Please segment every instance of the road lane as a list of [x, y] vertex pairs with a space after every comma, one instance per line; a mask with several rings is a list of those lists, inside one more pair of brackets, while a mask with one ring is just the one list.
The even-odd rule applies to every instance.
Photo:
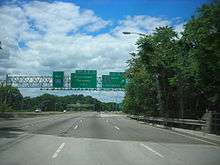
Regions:
[[115, 129], [120, 130], [120, 128], [116, 126], [114, 126]]
[[[105, 113], [88, 112], [84, 113], [65, 114], [58, 116], [45, 118], [25, 119], [23, 124], [20, 120], [18, 125], [15, 121], [11, 122], [8, 126], [4, 123], [0, 123], [0, 163], [1, 165], [16, 164], [72, 164], [82, 165], [86, 164], [95, 165], [104, 164], [139, 165], [145, 164], [166, 165], [183, 165], [187, 164], [191, 165], [205, 165], [210, 164], [215, 165], [219, 164], [220, 160], [219, 156], [220, 152], [220, 147], [211, 145], [201, 141], [176, 134], [171, 131], [152, 127], [129, 119], [122, 115], [117, 114]], [[13, 144], [13, 140], [8, 142], [10, 145], [5, 149], [1, 148], [1, 144], [3, 144], [4, 139], [16, 139], [27, 134], [29, 136]], [[23, 127], [26, 124], [33, 124], [32, 129]], [[13, 137], [14, 135], [6, 135], [14, 133], [17, 137]], [[12, 130], [11, 128], [17, 128]]]
[[62, 143], [53, 155], [52, 158], [56, 158], [58, 155], [60, 151], [61, 153], [61, 151], [65, 145], [65, 143]]
[[82, 115], [84, 114], [82, 113], [69, 113], [71, 114], [52, 115], [47, 117], [25, 118], [21, 118], [10, 120], [5, 120], [0, 122], [0, 151], [2, 147], [3, 148], [7, 148], [7, 146], [15, 143], [24, 137], [26, 137], [28, 133], [29, 134], [33, 136], [32, 134], [47, 134], [60, 135], [65, 134], [65, 133], [69, 128], [71, 124], [75, 122], [75, 118], [76, 119]]
[[[40, 164], [78, 164], [76, 165], [87, 164], [94, 165], [101, 164], [105, 164], [109, 165], [116, 164], [121, 164], [125, 165], [129, 164], [134, 165], [134, 164], [143, 165], [147, 163], [150, 164], [174, 165], [179, 164], [183, 165], [187, 164], [191, 164], [195, 165], [200, 164], [218, 164], [219, 158], [218, 159], [219, 149], [215, 148], [210, 149], [209, 146], [205, 146], [189, 145], [189, 146], [181, 144], [178, 152], [170, 154], [170, 151], [166, 152], [162, 151], [160, 146], [156, 148], [156, 144], [149, 142], [143, 143], [155, 151], [160, 153], [164, 155], [164, 157], [159, 157], [152, 152], [146, 149], [142, 146], [140, 142], [130, 141], [111, 140], [107, 139], [85, 138], [59, 137], [54, 136], [50, 135], [36, 135], [31, 138], [26, 140], [15, 146], [15, 148], [11, 148], [5, 151], [0, 154], [0, 164], [31, 164], [35, 165]], [[64, 146], [55, 160], [52, 156], [59, 146], [65, 142], [65, 148]], [[33, 140], [37, 145], [35, 144], [33, 149]], [[9, 155], [13, 155], [13, 157], [8, 158]], [[174, 144], [175, 145], [170, 147], [178, 147]], [[182, 148], [183, 146], [183, 150], [179, 150]], [[202, 157], [203, 153], [205, 155]]]
[[122, 138], [125, 140], [147, 141], [153, 142], [164, 143], [174, 143], [193, 144], [216, 144], [208, 141], [197, 138], [192, 137], [178, 133], [169, 130], [158, 128], [153, 127], [146, 124], [140, 123], [134, 120], [131, 120], [127, 118], [122, 118], [119, 120], [117, 119], [121, 117], [117, 117], [109, 119], [109, 124], [120, 126], [120, 134], [123, 134]]
[[148, 150], [152, 152], [158, 156], [162, 158], [163, 158], [165, 157], [153, 149], [146, 145], [145, 144], [141, 143], [141, 147], [142, 146]]

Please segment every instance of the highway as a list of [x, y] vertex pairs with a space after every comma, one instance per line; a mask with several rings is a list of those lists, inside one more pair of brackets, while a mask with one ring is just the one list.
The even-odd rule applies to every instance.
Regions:
[[0, 164], [3, 165], [52, 165], [115, 165], [220, 165], [220, 145], [216, 142], [180, 133], [165, 129], [155, 127], [127, 118], [126, 115], [114, 113], [84, 112], [77, 112], [75, 113], [66, 113], [58, 115], [53, 115], [45, 117], [24, 118], [9, 120], [0, 120]]

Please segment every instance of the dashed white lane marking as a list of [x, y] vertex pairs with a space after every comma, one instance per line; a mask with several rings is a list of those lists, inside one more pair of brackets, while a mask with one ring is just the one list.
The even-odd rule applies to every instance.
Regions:
[[140, 145], [152, 152], [158, 156], [162, 158], [164, 158], [164, 156], [159, 153], [148, 146], [142, 143]]
[[116, 126], [114, 126], [115, 129], [120, 130], [120, 128]]
[[73, 128], [76, 129], [78, 128], [78, 125], [77, 125]]
[[53, 155], [52, 158], [56, 158], [57, 157], [59, 153], [65, 145], [65, 143], [62, 143]]

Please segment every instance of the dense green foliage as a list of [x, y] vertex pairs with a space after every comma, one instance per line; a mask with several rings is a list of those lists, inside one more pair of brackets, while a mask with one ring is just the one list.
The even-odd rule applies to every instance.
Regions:
[[216, 2], [211, 4], [203, 5], [191, 19], [186, 24], [184, 30], [181, 35], [181, 37], [170, 27], [164, 27], [156, 28], [153, 34], [142, 37], [137, 41], [138, 48], [137, 53], [132, 53], [132, 58], [128, 61], [129, 67], [127, 71], [128, 84], [126, 88], [126, 94], [123, 104], [124, 111], [128, 113], [170, 117], [199, 118], [203, 115], [206, 110], [218, 111], [220, 107], [219, 89], [220, 79], [220, 19], [219, 15], [220, 11], [220, 2]]
[[94, 105], [94, 111], [109, 111], [120, 110], [119, 104], [113, 103], [115, 102], [105, 103], [100, 101], [90, 96], [77, 95], [63, 96], [58, 96], [49, 94], [45, 94], [33, 98], [29, 97], [23, 97], [18, 89], [14, 87], [10, 86], [1, 86], [0, 89], [0, 112], [9, 111], [33, 111], [39, 108], [43, 111], [61, 111], [65, 110], [67, 105], [70, 104], [90, 104]]
[[23, 97], [18, 89], [14, 87], [8, 86], [4, 86], [6, 87], [1, 86], [0, 89], [0, 109], [1, 111], [12, 110], [12, 109], [17, 110], [21, 109], [22, 105], [22, 103]]

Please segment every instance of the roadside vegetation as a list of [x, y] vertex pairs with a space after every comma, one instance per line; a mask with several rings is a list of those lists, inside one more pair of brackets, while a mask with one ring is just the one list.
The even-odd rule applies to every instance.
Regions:
[[126, 113], [178, 118], [201, 118], [206, 111], [218, 111], [220, 107], [220, 50], [220, 5], [219, 0], [210, 4], [203, 5], [185, 25], [184, 30], [180, 35], [176, 33], [172, 27], [164, 27], [156, 28], [152, 34], [140, 38], [137, 42], [138, 49], [136, 53], [132, 53], [132, 58], [128, 62], [129, 68], [126, 73], [128, 80], [125, 97], [123, 104], [123, 109]]
[[109, 111], [120, 110], [120, 105], [113, 102], [109, 102], [109, 103], [102, 102], [90, 96], [76, 95], [64, 96], [60, 96], [48, 94], [44, 94], [40, 96], [31, 98], [32, 97], [23, 97], [19, 90], [17, 88], [10, 86], [2, 86], [4, 85], [0, 86], [0, 112], [24, 112], [33, 111], [37, 109], [41, 109], [43, 111], [62, 111], [66, 110], [68, 104], [89, 104], [93, 105], [92, 111]]

